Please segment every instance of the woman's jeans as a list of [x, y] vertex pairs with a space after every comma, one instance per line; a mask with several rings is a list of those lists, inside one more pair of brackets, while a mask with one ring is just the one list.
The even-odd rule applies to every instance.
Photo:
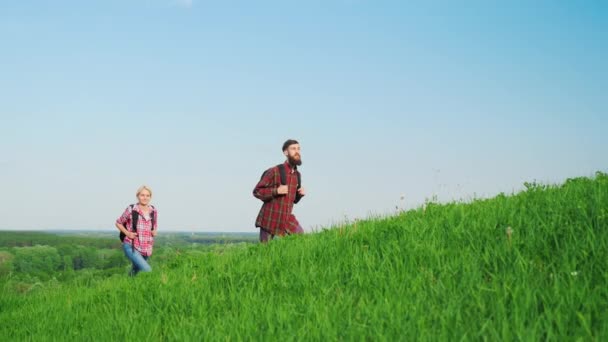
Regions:
[[139, 251], [133, 249], [132, 245], [127, 243], [123, 243], [123, 249], [127, 257], [132, 263], [132, 268], [129, 275], [133, 276], [140, 272], [140, 271], [145, 272], [151, 272], [152, 270], [151, 266], [148, 263], [149, 256], [142, 256]]

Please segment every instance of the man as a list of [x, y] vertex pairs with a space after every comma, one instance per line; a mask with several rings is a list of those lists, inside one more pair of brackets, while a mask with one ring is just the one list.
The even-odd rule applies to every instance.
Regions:
[[302, 164], [300, 153], [300, 146], [298, 141], [289, 139], [283, 145], [283, 150], [286, 160], [283, 164], [272, 167], [264, 172], [260, 180], [253, 190], [253, 195], [264, 202], [256, 220], [256, 227], [260, 228], [260, 241], [265, 244], [269, 239], [273, 239], [275, 235], [282, 236], [289, 234], [302, 234], [303, 230], [295, 217], [292, 213], [293, 205], [299, 202], [302, 197], [305, 196], [305, 190], [301, 186], [300, 181], [301, 177], [297, 167]]

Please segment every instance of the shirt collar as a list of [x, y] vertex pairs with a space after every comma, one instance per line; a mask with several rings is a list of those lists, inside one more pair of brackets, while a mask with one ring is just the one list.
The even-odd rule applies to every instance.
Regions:
[[[136, 211], [141, 215], [143, 215], [143, 212], [142, 212], [138, 203], [137, 203], [135, 204], [134, 205], [134, 209], [132, 209]], [[155, 211], [155, 210], [152, 205], [148, 204], [149, 211], [148, 213]]]
[[293, 170], [291, 164], [287, 161], [286, 160], [284, 164], [286, 168], [286, 170], [288, 173], [292, 173], [296, 171], [297, 171], [297, 166], [293, 166]]

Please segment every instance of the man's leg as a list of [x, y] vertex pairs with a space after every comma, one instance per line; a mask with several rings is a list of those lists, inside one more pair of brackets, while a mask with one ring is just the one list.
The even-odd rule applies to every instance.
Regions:
[[292, 233], [296, 234], [304, 234], [304, 228], [301, 227], [303, 226], [298, 225], [298, 227], [297, 227], [295, 232]]
[[260, 233], [259, 238], [261, 243], [266, 243], [270, 240], [272, 240], [274, 236], [261, 227], [260, 229]]
[[[287, 231], [289, 235], [294, 234], [303, 234], [304, 232], [303, 228], [302, 227], [299, 223], [296, 218], [293, 214], [290, 214], [289, 218], [288, 227], [289, 227], [288, 231]], [[295, 229], [293, 228], [295, 225]]]

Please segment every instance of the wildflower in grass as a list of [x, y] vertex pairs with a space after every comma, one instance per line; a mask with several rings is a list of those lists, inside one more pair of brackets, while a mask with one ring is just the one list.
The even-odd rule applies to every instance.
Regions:
[[509, 243], [511, 243], [511, 238], [513, 231], [511, 227], [509, 225], [506, 230], [506, 232], [507, 238]]
[[571, 273], [572, 276], [577, 276], [578, 274], [578, 272], [576, 271], [574, 271], [572, 272]]

